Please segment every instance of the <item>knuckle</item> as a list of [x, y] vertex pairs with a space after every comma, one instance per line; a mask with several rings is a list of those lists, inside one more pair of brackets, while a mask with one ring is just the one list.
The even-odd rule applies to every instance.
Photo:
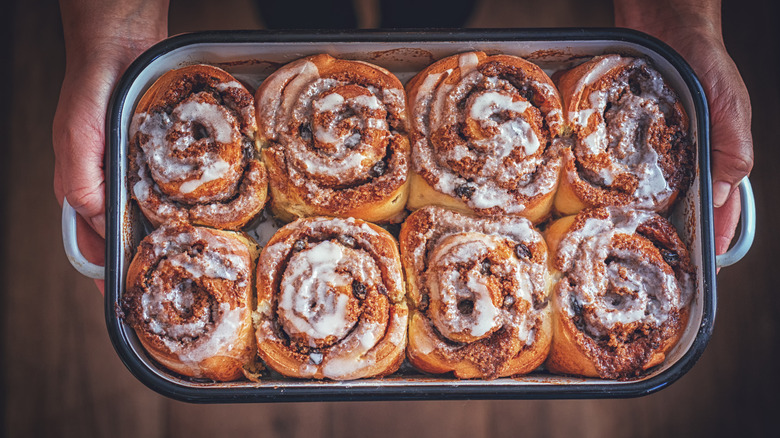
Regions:
[[75, 188], [71, 188], [64, 191], [64, 194], [68, 201], [74, 209], [85, 216], [90, 217], [99, 214], [104, 208], [103, 203], [104, 195], [101, 187], [94, 188], [88, 187]]
[[752, 154], [744, 154], [736, 153], [721, 150], [716, 151], [720, 156], [717, 162], [718, 162], [717, 169], [729, 176], [739, 179], [749, 174], [753, 168], [754, 162]]
[[753, 158], [748, 156], [738, 155], [734, 155], [729, 158], [728, 166], [731, 170], [730, 174], [731, 173], [740, 176], [740, 177], [745, 176], [752, 170], [753, 164]]

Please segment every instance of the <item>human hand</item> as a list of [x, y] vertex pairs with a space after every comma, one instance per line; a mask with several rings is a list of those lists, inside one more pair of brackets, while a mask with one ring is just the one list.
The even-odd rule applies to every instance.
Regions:
[[736, 189], [739, 182], [748, 175], [753, 165], [753, 150], [751, 128], [751, 107], [748, 91], [734, 62], [728, 54], [722, 39], [720, 17], [720, 1], [670, 0], [654, 2], [647, 2], [640, 0], [615, 0], [616, 25], [636, 29], [657, 37], [668, 44], [684, 57], [696, 73], [701, 82], [708, 100], [710, 113], [715, 245], [717, 254], [723, 254], [727, 249], [734, 235], [740, 214], [739, 193]]
[[[87, 259], [96, 264], [104, 264], [105, 230], [105, 179], [104, 174], [105, 120], [108, 104], [113, 88], [128, 65], [142, 52], [166, 35], [167, 1], [143, 15], [139, 10], [150, 8], [120, 2], [85, 1], [63, 2], [61, 6], [66, 44], [67, 62], [65, 75], [53, 124], [53, 144], [55, 155], [54, 191], [61, 206], [65, 196], [80, 216], [78, 227], [79, 246]], [[103, 281], [96, 281], [98, 288], [103, 292]], [[144, 25], [138, 25], [138, 21], [144, 21]], [[156, 16], [157, 20], [146, 20]]]

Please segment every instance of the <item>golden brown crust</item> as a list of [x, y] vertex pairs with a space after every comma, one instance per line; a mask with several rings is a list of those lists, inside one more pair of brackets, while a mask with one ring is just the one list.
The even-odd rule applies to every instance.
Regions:
[[550, 210], [560, 168], [560, 147], [553, 141], [562, 133], [563, 123], [560, 98], [549, 77], [537, 66], [521, 58], [507, 55], [489, 56], [481, 52], [470, 52], [442, 59], [423, 70], [407, 84], [410, 109], [413, 172], [418, 176], [414, 178], [408, 208], [413, 209], [432, 204], [488, 216], [508, 214], [521, 215], [537, 221], [546, 216]]
[[257, 245], [248, 237], [234, 232], [195, 227], [185, 223], [165, 225], [144, 238], [128, 269], [127, 290], [122, 299], [122, 308], [126, 322], [133, 328], [146, 351], [157, 361], [167, 368], [185, 376], [227, 381], [239, 379], [243, 374], [243, 366], [254, 361], [255, 353], [254, 332], [251, 314], [253, 265], [258, 253]]
[[406, 134], [406, 102], [403, 87], [398, 79], [383, 68], [363, 62], [338, 59], [323, 54], [300, 59], [284, 66], [266, 79], [256, 93], [256, 100], [259, 130], [258, 141], [262, 149], [262, 156], [269, 170], [273, 214], [286, 221], [317, 215], [355, 217], [375, 222], [399, 221], [398, 215], [404, 208], [408, 194], [407, 176], [408, 172], [409, 144]]
[[411, 311], [407, 356], [412, 365], [423, 371], [437, 374], [452, 372], [459, 378], [494, 378], [531, 372], [543, 362], [547, 354], [551, 337], [551, 308], [548, 304], [550, 285], [546, 243], [528, 220], [522, 217], [480, 218], [432, 206], [416, 210], [404, 223], [399, 237]]
[[314, 217], [298, 220], [280, 229], [263, 249], [257, 268], [257, 295], [256, 332], [259, 354], [269, 367], [288, 377], [345, 380], [388, 375], [396, 371], [404, 358], [408, 312], [397, 244], [391, 235], [377, 226], [354, 218], [341, 219], [337, 218]]
[[267, 193], [267, 178], [264, 165], [257, 157], [255, 141], [256, 126], [253, 96], [245, 87], [225, 71], [209, 65], [193, 65], [164, 73], [144, 94], [136, 107], [131, 128], [128, 162], [128, 185], [130, 192], [144, 214], [154, 226], [167, 222], [182, 221], [224, 229], [239, 229], [258, 214], [265, 204]]
[[565, 152], [560, 185], [555, 201], [555, 209], [562, 214], [574, 214], [583, 208], [613, 205], [627, 205], [663, 213], [669, 210], [681, 192], [685, 191], [690, 183], [694, 164], [687, 116], [679, 99], [656, 70], [644, 60], [613, 55], [605, 55], [596, 57], [568, 71], [556, 76], [556, 83], [563, 99], [567, 129], [573, 133], [574, 141], [573, 150]]
[[680, 339], [688, 320], [690, 299], [694, 289], [694, 272], [688, 252], [670, 223], [656, 214], [622, 208], [583, 209], [578, 215], [565, 217], [551, 224], [544, 235], [550, 246], [557, 279], [553, 291], [553, 340], [546, 366], [553, 373], [617, 379], [635, 378], [662, 362], [670, 350]]

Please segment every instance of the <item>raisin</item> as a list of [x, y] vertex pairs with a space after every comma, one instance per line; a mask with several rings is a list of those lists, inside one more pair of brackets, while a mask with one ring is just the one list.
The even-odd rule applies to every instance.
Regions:
[[611, 109], [613, 105], [612, 102], [607, 102], [605, 107], [604, 114], [605, 114]]
[[637, 79], [633, 78], [629, 79], [629, 88], [631, 93], [637, 96], [640, 96], [642, 91], [639, 83]]
[[422, 294], [420, 300], [419, 309], [421, 312], [425, 312], [428, 308], [430, 299], [428, 294]]
[[459, 197], [466, 199], [470, 199], [473, 195], [475, 191], [475, 188], [471, 186], [465, 184], [455, 188], [455, 194]]
[[312, 138], [312, 132], [310, 126], [307, 124], [301, 124], [299, 127], [299, 134], [301, 138], [305, 141], [310, 141]]
[[193, 135], [193, 139], [196, 141], [210, 137], [208, 131], [201, 123], [194, 122], [192, 126]]
[[345, 147], [349, 149], [353, 149], [359, 145], [361, 140], [361, 136], [359, 132], [353, 132], [349, 137], [348, 136], [344, 142]]
[[457, 303], [457, 307], [460, 313], [464, 315], [469, 315], [473, 312], [474, 308], [474, 302], [471, 300], [469, 300], [465, 299], [467, 300], [462, 300]]
[[298, 252], [303, 250], [307, 248], [307, 244], [305, 240], [300, 239], [296, 241], [293, 245], [292, 250]]
[[583, 311], [583, 308], [580, 302], [574, 297], [572, 297], [571, 302], [572, 310], [575, 316], [581, 316]]
[[520, 243], [516, 245], [515, 249], [515, 253], [518, 258], [523, 259], [530, 259], [531, 257], [531, 253], [529, 249], [525, 244], [521, 243]]
[[355, 279], [352, 283], [352, 290], [353, 294], [357, 299], [362, 300], [366, 298], [367, 293], [366, 286], [362, 283], [356, 280]]
[[538, 311], [543, 309], [547, 307], [549, 300], [550, 299], [546, 298], [542, 300], [534, 299], [534, 309]]
[[379, 161], [373, 165], [370, 170], [370, 172], [371, 176], [375, 177], [379, 177], [383, 175], [386, 171], [387, 166], [385, 162], [383, 161]]
[[515, 299], [513, 296], [509, 295], [508, 295], [504, 297], [503, 304], [504, 307], [510, 307], [515, 303]]
[[205, 246], [203, 242], [199, 241], [195, 243], [188, 249], [187, 253], [190, 257], [194, 257], [201, 254], [203, 251]]
[[480, 273], [483, 275], [487, 275], [491, 274], [491, 268], [492, 262], [488, 259], [486, 259], [481, 262], [480, 269]]
[[660, 251], [663, 258], [665, 262], [669, 265], [674, 266], [678, 264], [679, 262], [679, 256], [677, 253], [670, 251], [662, 249]]

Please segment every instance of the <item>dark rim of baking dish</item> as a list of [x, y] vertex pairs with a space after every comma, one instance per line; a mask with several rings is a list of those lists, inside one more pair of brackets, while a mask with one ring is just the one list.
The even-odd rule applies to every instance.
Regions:
[[[709, 113], [704, 92], [692, 69], [681, 56], [664, 43], [643, 33], [627, 29], [607, 28], [581, 29], [556, 28], [552, 29], [495, 29], [356, 31], [210, 31], [178, 35], [160, 42], [138, 57], [129, 67], [117, 85], [110, 100], [106, 126], [107, 216], [105, 315], [111, 341], [124, 364], [144, 384], [163, 395], [183, 401], [205, 403], [385, 400], [612, 398], [636, 397], [650, 394], [668, 386], [690, 370], [702, 354], [712, 334], [716, 310], [715, 260], [711, 201], [709, 137]], [[326, 382], [313, 382], [309, 385], [198, 388], [179, 384], [162, 378], [145, 364], [131, 347], [122, 330], [122, 321], [117, 315], [121, 284], [122, 222], [120, 215], [120, 165], [120, 133], [123, 103], [135, 78], [155, 59], [175, 49], [198, 43], [328, 42], [408, 42], [517, 41], [586, 41], [591, 40], [617, 41], [636, 44], [656, 52], [678, 70], [692, 95], [695, 112], [698, 116], [698, 151], [701, 203], [701, 233], [703, 256], [703, 309], [701, 322], [691, 347], [680, 359], [658, 375], [640, 381], [597, 384], [515, 384], [445, 381], [430, 384], [416, 383], [412, 386], [362, 382], [358, 384]]]

